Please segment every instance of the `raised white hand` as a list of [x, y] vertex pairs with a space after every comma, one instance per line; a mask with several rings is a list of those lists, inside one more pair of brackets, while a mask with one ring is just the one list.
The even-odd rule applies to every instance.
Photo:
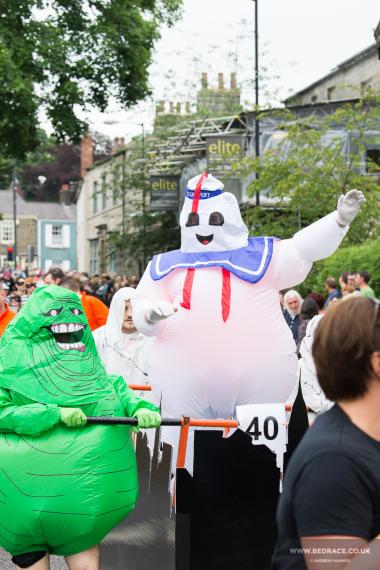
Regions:
[[337, 206], [337, 221], [339, 225], [344, 226], [349, 225], [354, 219], [358, 213], [360, 209], [361, 204], [366, 201], [364, 194], [360, 190], [353, 189], [348, 192], [344, 195], [342, 194], [339, 198]]
[[152, 324], [165, 319], [171, 316], [179, 309], [171, 303], [167, 301], [160, 301], [146, 312], [146, 320]]

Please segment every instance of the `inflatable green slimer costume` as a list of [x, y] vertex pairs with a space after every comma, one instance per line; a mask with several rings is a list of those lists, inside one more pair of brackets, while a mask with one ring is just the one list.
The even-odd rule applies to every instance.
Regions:
[[78, 407], [88, 416], [131, 416], [143, 407], [158, 412], [154, 405], [137, 397], [130, 391], [121, 377], [108, 376], [97, 354], [91, 332], [78, 297], [70, 291], [54, 285], [37, 289], [25, 306], [5, 331], [0, 343], [0, 545], [13, 555], [45, 550], [55, 554], [68, 556], [85, 550], [96, 544], [134, 508], [138, 492], [138, 486], [135, 455], [129, 426], [90, 425], [79, 428], [69, 428], [59, 423], [61, 407]]

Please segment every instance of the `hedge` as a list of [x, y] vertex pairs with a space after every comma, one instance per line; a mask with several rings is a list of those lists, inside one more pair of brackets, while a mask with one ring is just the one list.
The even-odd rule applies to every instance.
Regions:
[[336, 253], [324, 260], [315, 263], [308, 277], [298, 288], [302, 295], [306, 295], [310, 290], [325, 294], [323, 285], [326, 277], [334, 277], [337, 281], [340, 274], [345, 271], [368, 271], [371, 275], [370, 285], [374, 290], [377, 296], [380, 297], [380, 240], [369, 241], [362, 244], [345, 247], [341, 246]]

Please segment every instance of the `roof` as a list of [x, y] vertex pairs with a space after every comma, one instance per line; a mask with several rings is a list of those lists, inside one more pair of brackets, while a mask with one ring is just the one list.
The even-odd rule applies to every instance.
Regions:
[[295, 93], [284, 100], [285, 104], [297, 97], [302, 95], [313, 89], [327, 80], [333, 77], [339, 73], [355, 65], [360, 61], [378, 53], [378, 48], [376, 44], [370, 46], [359, 52], [350, 58], [344, 61], [331, 70], [330, 72], [313, 83], [301, 90]]
[[[29, 216], [41, 220], [61, 220], [76, 221], [76, 204], [66, 205], [60, 203], [54, 202], [25, 201], [22, 197], [17, 194], [16, 197], [16, 203], [17, 215], [22, 216]], [[13, 190], [0, 190], [0, 214], [5, 215], [13, 215]]]

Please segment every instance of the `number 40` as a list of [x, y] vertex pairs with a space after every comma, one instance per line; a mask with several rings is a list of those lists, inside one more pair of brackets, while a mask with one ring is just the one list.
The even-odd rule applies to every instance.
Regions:
[[[278, 434], [278, 423], [276, 418], [272, 416], [269, 416], [264, 419], [263, 426], [264, 437], [268, 440], [272, 440], [276, 438]], [[248, 427], [246, 431], [248, 434], [254, 438], [254, 440], [258, 440], [262, 433], [259, 428], [259, 423], [260, 417], [254, 417]], [[271, 428], [272, 433], [269, 432], [270, 423], [272, 424]]]

